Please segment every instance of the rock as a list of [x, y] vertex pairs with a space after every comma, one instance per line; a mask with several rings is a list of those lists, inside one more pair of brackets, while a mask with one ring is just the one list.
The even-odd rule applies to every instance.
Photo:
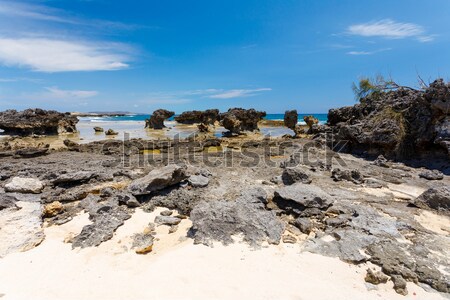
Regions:
[[357, 170], [341, 170], [338, 168], [332, 170], [332, 175], [331, 177], [336, 181], [340, 181], [344, 180], [353, 182], [355, 184], [361, 184], [365, 181], [361, 173]]
[[179, 183], [184, 180], [187, 179], [186, 168], [185, 166], [169, 165], [162, 168], [153, 170], [147, 175], [141, 178], [134, 180], [128, 187], [128, 191], [135, 196], [140, 195], [146, 195], [151, 193]]
[[285, 185], [291, 185], [295, 183], [300, 182], [305, 184], [309, 184], [313, 181], [309, 178], [309, 175], [304, 171], [298, 168], [285, 168], [282, 174], [282, 180]]
[[165, 210], [161, 212], [160, 215], [163, 216], [170, 216], [174, 213], [170, 210]]
[[286, 111], [284, 115], [284, 125], [288, 128], [295, 131], [298, 121], [298, 115], [297, 110], [288, 110], [290, 111]]
[[96, 133], [104, 132], [104, 129], [101, 127], [95, 127], [93, 128]]
[[287, 243], [294, 244], [298, 241], [297, 240], [293, 235], [287, 234], [285, 235], [283, 235], [282, 238], [283, 243]]
[[118, 132], [117, 132], [112, 129], [108, 129], [105, 133], [106, 136], [111, 136], [118, 135]]
[[41, 193], [44, 187], [44, 185], [40, 180], [33, 178], [32, 178], [13, 177], [11, 181], [5, 185], [5, 190], [6, 192], [27, 193], [32, 193], [36, 194]]
[[51, 182], [55, 185], [57, 185], [72, 184], [70, 185], [77, 184], [86, 183], [96, 175], [92, 172], [88, 171], [84, 171], [72, 172], [68, 171], [70, 172], [56, 176], [58, 177]]
[[193, 187], [195, 188], [200, 187], [206, 187], [209, 183], [209, 178], [202, 175], [191, 175], [188, 179], [188, 183]]
[[326, 225], [332, 227], [340, 227], [345, 226], [348, 222], [349, 220], [350, 219], [342, 215], [339, 215], [341, 216], [326, 219], [325, 222]]
[[115, 198], [118, 200], [119, 204], [124, 204], [129, 207], [132, 208], [140, 207], [141, 205], [139, 201], [131, 194], [129, 193], [123, 192], [116, 195], [115, 194]]
[[431, 188], [424, 192], [418, 197], [411, 202], [416, 206], [425, 209], [432, 209], [440, 211], [448, 212], [450, 209], [450, 187], [446, 186], [439, 187]]
[[65, 133], [73, 133], [77, 131], [76, 126], [78, 119], [74, 116], [72, 116], [68, 113], [60, 113], [56, 111], [48, 110], [48, 111], [40, 109], [29, 109], [19, 112], [15, 110], [7, 110], [3, 112], [0, 112], [0, 129], [4, 130], [4, 133], [8, 135], [16, 135], [27, 136], [36, 134], [37, 135], [53, 135]]
[[136, 250], [134, 251], [138, 254], [146, 254], [152, 251], [153, 247], [154, 238], [152, 234], [148, 233], [143, 233], [141, 234], [135, 234], [133, 237], [133, 241], [132, 248]]
[[264, 112], [257, 111], [253, 109], [232, 108], [225, 113], [221, 114], [221, 120], [222, 126], [226, 128], [232, 134], [240, 134], [244, 131], [250, 131], [250, 132], [259, 130], [258, 127], [258, 122], [262, 120], [262, 118], [266, 116], [266, 113]]
[[408, 293], [407, 287], [407, 283], [405, 279], [404, 279], [399, 275], [392, 275], [391, 278], [393, 282], [394, 286], [394, 290], [399, 294], [406, 296]]
[[206, 125], [214, 125], [215, 121], [219, 121], [220, 114], [218, 109], [207, 109], [209, 110], [201, 111], [187, 111], [174, 118], [176, 122], [183, 124], [193, 124], [200, 123]]
[[45, 236], [42, 226], [42, 220], [41, 215], [42, 207], [39, 202], [29, 202], [19, 201], [15, 203], [21, 209], [8, 209], [0, 210], [0, 259], [11, 253], [21, 252], [30, 250], [37, 246], [44, 240]]
[[422, 178], [429, 180], [442, 180], [444, 177], [443, 173], [437, 170], [427, 170], [420, 173], [419, 172], [419, 177]]
[[72, 248], [82, 247], [81, 248], [97, 246], [106, 241], [112, 238], [116, 229], [124, 224], [124, 221], [131, 217], [123, 207], [112, 205], [103, 205], [94, 203], [89, 210], [90, 217], [94, 223], [84, 226], [80, 234], [74, 237], [72, 244]]
[[388, 281], [389, 277], [379, 271], [376, 271], [376, 272], [369, 268], [368, 267], [367, 272], [365, 277], [365, 281], [372, 284], [377, 285], [382, 283], [386, 283]]
[[312, 223], [309, 218], [300, 217], [295, 220], [295, 225], [301, 232], [305, 234], [309, 234], [312, 231], [313, 227]]
[[314, 208], [325, 209], [332, 205], [332, 203], [330, 195], [317, 186], [300, 184], [296, 184], [280, 188], [275, 191], [273, 200], [277, 205], [279, 207], [284, 210], [288, 213], [293, 213], [298, 216], [301, 212], [307, 208]]
[[379, 155], [372, 163], [374, 165], [382, 167], [388, 168], [390, 167], [388, 163], [388, 161], [383, 155]]
[[213, 201], [204, 201], [195, 206], [191, 213], [190, 217], [193, 224], [191, 231], [195, 243], [200, 243], [211, 246], [213, 241], [218, 241], [226, 245], [234, 242], [232, 236], [241, 234], [244, 241], [255, 247], [266, 241], [273, 244], [278, 244], [284, 231], [284, 224], [279, 221], [273, 211], [268, 211], [259, 203], [248, 202], [241, 199], [234, 201], [227, 201], [223, 200]]
[[178, 229], [178, 225], [173, 225], [169, 228], [169, 232], [168, 233], [170, 234], [175, 233]]
[[387, 184], [384, 182], [380, 180], [372, 178], [367, 178], [364, 183], [366, 187], [373, 188], [380, 188], [387, 187]]
[[310, 135], [313, 131], [313, 126], [319, 124], [319, 120], [313, 116], [311, 115], [307, 116], [304, 116], [303, 119], [307, 125], [309, 129], [308, 128], [308, 132]]
[[16, 205], [17, 199], [13, 196], [2, 193], [0, 193], [0, 211], [4, 209], [7, 209], [11, 208], [17, 210], [20, 208]]
[[170, 216], [166, 216], [158, 215], [160, 216], [156, 216], [154, 221], [156, 224], [163, 225], [167, 225], [171, 226], [174, 225], [178, 225], [181, 221], [181, 219], [176, 217]]
[[44, 206], [43, 215], [46, 218], [50, 218], [55, 216], [61, 213], [64, 209], [63, 205], [58, 201], [54, 201], [56, 202], [53, 202]]
[[80, 151], [80, 146], [79, 144], [68, 139], [67, 139], [63, 141], [63, 144], [67, 147], [69, 151]]
[[268, 197], [266, 192], [263, 188], [259, 187], [252, 187], [242, 191], [240, 195], [237, 200], [241, 202], [250, 203], [261, 204], [266, 205], [268, 202]]
[[23, 149], [16, 150], [14, 153], [14, 157], [16, 157], [29, 158], [42, 156], [47, 154], [49, 150], [49, 145], [47, 144], [45, 148], [36, 148], [32, 147]]
[[146, 123], [145, 128], [157, 129], [161, 129], [165, 128], [164, 121], [164, 120], [168, 119], [174, 115], [175, 114], [173, 111], [169, 111], [164, 109], [158, 109], [153, 112], [149, 119], [146, 120]]

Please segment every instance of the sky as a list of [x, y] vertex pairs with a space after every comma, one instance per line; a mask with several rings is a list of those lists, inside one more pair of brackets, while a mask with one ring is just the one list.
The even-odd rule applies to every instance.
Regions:
[[418, 74], [428, 83], [438, 77], [450, 80], [450, 0], [351, 1], [347, 0], [177, 0], [126, 0], [22, 0], [10, 1], [0, 0], [0, 110], [36, 107], [64, 111], [126, 111], [140, 113], [149, 113], [158, 108], [166, 108], [179, 113], [187, 110], [217, 108], [223, 111], [231, 107], [255, 108], [270, 113], [282, 113], [288, 109], [296, 109], [301, 113], [326, 113], [330, 108], [356, 104], [351, 88], [352, 83], [365, 76], [374, 77], [379, 74], [392, 78], [401, 85], [417, 86]]

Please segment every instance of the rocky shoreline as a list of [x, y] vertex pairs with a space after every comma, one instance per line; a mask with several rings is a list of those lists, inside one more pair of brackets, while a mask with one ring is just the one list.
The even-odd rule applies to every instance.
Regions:
[[[426, 91], [397, 90], [384, 92], [376, 97], [372, 94], [354, 106], [329, 111], [329, 124], [320, 127], [313, 119], [308, 119], [306, 128], [297, 127], [297, 111], [286, 112], [284, 124], [295, 134], [276, 138], [264, 138], [258, 134], [258, 125], [266, 112], [234, 108], [222, 114], [216, 110], [189, 112], [179, 115], [177, 122], [198, 125], [198, 133], [188, 139], [174, 140], [115, 139], [82, 144], [66, 139], [63, 147], [57, 149], [41, 144], [22, 144], [8, 140], [0, 145], [0, 260], [13, 253], [33, 249], [46, 239], [44, 228], [67, 225], [82, 214], [87, 214], [90, 222], [65, 240], [74, 249], [98, 247], [114, 238], [116, 231], [138, 212], [151, 213], [161, 211], [148, 224], [130, 236], [132, 243], [122, 247], [141, 255], [149, 253], [160, 243], [158, 228], [168, 228], [169, 233], [176, 233], [184, 219], [191, 222], [185, 237], [195, 243], [211, 246], [218, 242], [228, 246], [238, 240], [255, 249], [283, 244], [295, 245], [302, 251], [336, 258], [353, 265], [369, 265], [365, 277], [368, 289], [375, 289], [389, 281], [398, 294], [408, 295], [408, 282], [413, 282], [428, 291], [450, 294], [450, 163], [448, 149], [449, 116], [447, 108], [450, 100], [448, 84], [436, 80]], [[61, 133], [60, 127], [71, 128], [77, 123], [70, 116], [38, 110], [28, 110], [23, 113], [12, 111], [0, 113], [0, 128], [22, 135], [33, 134]], [[163, 128], [165, 119], [173, 115], [171, 111], [156, 110], [146, 125], [153, 128]], [[210, 128], [219, 123], [230, 131], [222, 137], [212, 136]], [[335, 143], [346, 142], [338, 149]]]

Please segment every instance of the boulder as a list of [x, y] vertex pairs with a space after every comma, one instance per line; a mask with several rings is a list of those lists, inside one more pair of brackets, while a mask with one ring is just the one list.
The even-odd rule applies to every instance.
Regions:
[[429, 180], [442, 180], [444, 177], [443, 173], [437, 170], [426, 170], [420, 173], [419, 172], [419, 177], [422, 178]]
[[218, 109], [207, 109], [209, 110], [201, 111], [187, 111], [174, 118], [176, 122], [183, 124], [197, 124], [214, 125], [215, 121], [219, 121], [220, 114]]
[[20, 112], [13, 110], [7, 110], [3, 112], [0, 112], [0, 129], [4, 130], [4, 133], [10, 135], [17, 135], [26, 136], [35, 134], [40, 135], [53, 135], [65, 133], [73, 133], [77, 131], [76, 126], [78, 122], [78, 118], [67, 113], [61, 113], [52, 110], [32, 109], [28, 109]]
[[205, 176], [201, 175], [191, 175], [188, 179], [188, 183], [193, 187], [206, 187], [209, 183], [209, 178]]
[[221, 114], [221, 120], [222, 126], [226, 128], [232, 134], [240, 134], [244, 131], [258, 131], [258, 122], [262, 120], [262, 118], [266, 116], [266, 112], [257, 111], [253, 109], [232, 108], [225, 113]]
[[432, 209], [440, 211], [449, 212], [450, 208], [450, 187], [446, 186], [442, 186], [440, 187], [436, 187], [428, 189], [424, 192], [411, 203], [416, 206], [425, 209]]
[[105, 135], [110, 136], [118, 135], [118, 132], [117, 132], [112, 129], [108, 129], [105, 133]]
[[36, 194], [41, 193], [44, 188], [44, 185], [39, 179], [31, 178], [13, 177], [11, 181], [5, 185], [5, 190], [6, 192], [25, 193], [32, 193]]
[[300, 215], [302, 211], [308, 208], [312, 208], [325, 209], [332, 205], [331, 196], [320, 188], [316, 186], [310, 185], [300, 184], [298, 183], [296, 184], [280, 188], [275, 191], [273, 200], [276, 205], [288, 213], [292, 213], [295, 215]]
[[164, 120], [168, 119], [173, 116], [176, 112], [166, 110], [164, 109], [158, 109], [153, 112], [149, 119], [146, 120], [146, 123], [145, 128], [157, 129], [161, 129], [165, 128], [164, 121]]
[[184, 180], [187, 179], [186, 166], [179, 166], [172, 164], [174, 165], [169, 165], [162, 168], [153, 170], [147, 175], [141, 178], [134, 180], [128, 187], [128, 191], [135, 196], [142, 195], [146, 195], [151, 193], [179, 183]]
[[298, 121], [298, 115], [297, 110], [288, 110], [290, 111], [286, 111], [284, 115], [284, 125], [290, 129], [295, 131]]
[[310, 184], [312, 181], [309, 176], [306, 172], [298, 168], [285, 168], [282, 174], [282, 180], [285, 185], [291, 185], [295, 183], [300, 182], [306, 184]]
[[226, 245], [233, 242], [233, 236], [242, 235], [244, 241], [255, 247], [259, 246], [264, 242], [268, 242], [274, 244], [279, 244], [282, 235], [284, 231], [284, 224], [276, 217], [275, 212], [265, 210], [263, 205], [257, 201], [247, 201], [243, 199], [239, 199], [235, 201], [218, 200], [216, 201], [204, 201], [195, 206], [190, 215], [190, 218], [193, 223], [191, 233], [194, 239], [194, 243], [200, 243], [211, 246], [214, 241], [218, 241]]

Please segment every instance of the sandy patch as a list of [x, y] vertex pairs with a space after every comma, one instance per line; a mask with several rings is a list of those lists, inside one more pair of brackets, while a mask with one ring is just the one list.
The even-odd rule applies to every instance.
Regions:
[[414, 216], [415, 220], [419, 222], [423, 227], [438, 234], [445, 235], [450, 235], [450, 218], [446, 216], [436, 214], [430, 211], [423, 210], [419, 215]]

